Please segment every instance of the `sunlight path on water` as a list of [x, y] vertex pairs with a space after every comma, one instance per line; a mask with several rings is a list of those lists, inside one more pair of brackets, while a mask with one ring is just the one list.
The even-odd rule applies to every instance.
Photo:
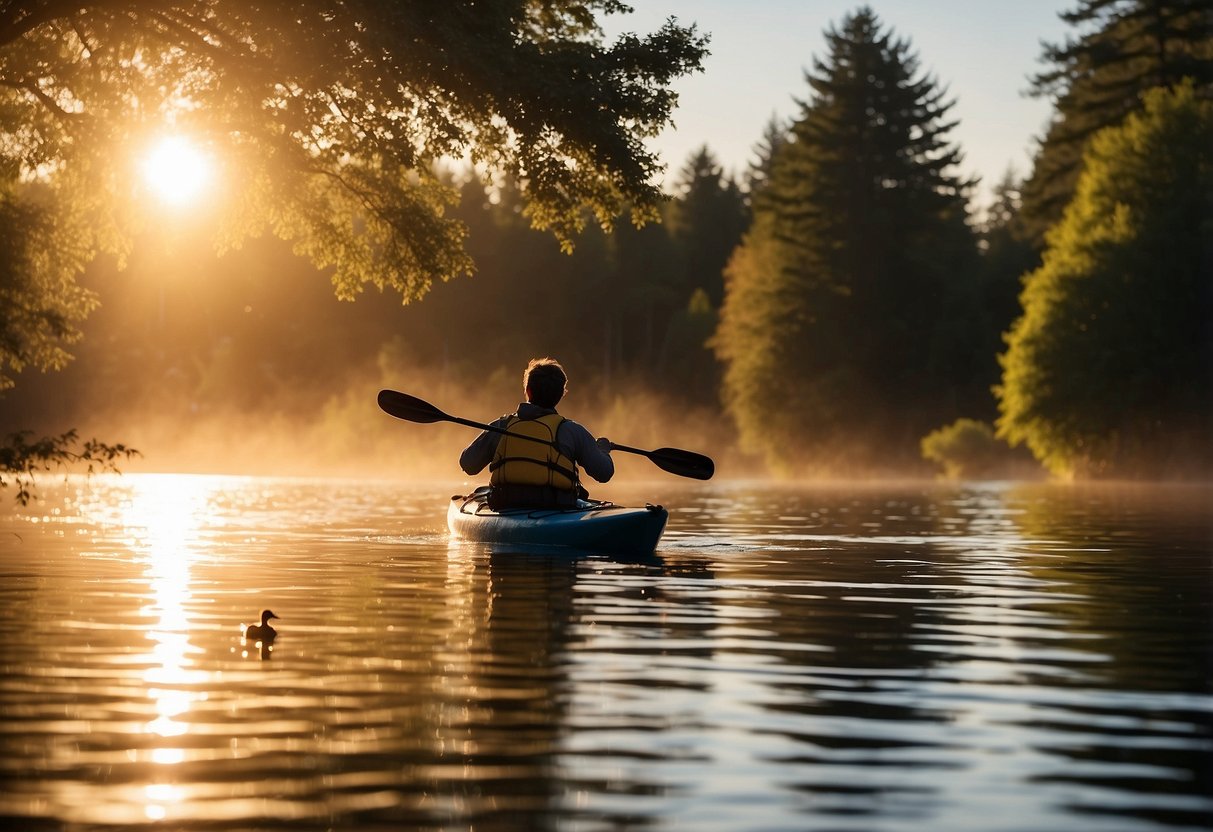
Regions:
[[[1213, 568], [1209, 489], [1064, 488], [1040, 485], [783, 486], [729, 482], [658, 487], [672, 519], [656, 556], [630, 558], [509, 550], [450, 541], [444, 527], [445, 500], [461, 486], [143, 475], [50, 485], [39, 505], [0, 513], [0, 778], [0, 819], [7, 828], [238, 829], [692, 829], [983, 830], [1095, 829], [1129, 832], [1207, 829], [1213, 819], [1213, 742], [1208, 717], [1213, 708]], [[278, 638], [258, 646], [241, 635], [266, 606], [277, 614]], [[619, 502], [644, 503], [655, 491], [616, 487]]]

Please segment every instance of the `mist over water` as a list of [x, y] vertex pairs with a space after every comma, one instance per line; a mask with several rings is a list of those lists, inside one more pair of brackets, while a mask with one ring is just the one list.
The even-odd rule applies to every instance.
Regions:
[[[1196, 830], [1213, 822], [1213, 558], [1212, 491], [1202, 487], [945, 486], [936, 484], [803, 486], [744, 482], [613, 484], [616, 500], [662, 502], [672, 510], [669, 531], [655, 557], [636, 559], [504, 550], [450, 542], [442, 514], [458, 480], [411, 486], [363, 481], [138, 475], [47, 483], [40, 503], [0, 514], [0, 778], [0, 816], [12, 829], [589, 829]], [[272, 651], [240, 639], [241, 629], [268, 605], [281, 617]]]

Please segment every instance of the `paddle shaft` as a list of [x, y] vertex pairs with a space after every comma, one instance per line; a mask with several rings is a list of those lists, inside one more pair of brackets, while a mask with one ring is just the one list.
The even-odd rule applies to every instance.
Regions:
[[654, 452], [648, 451], [611, 442], [610, 445], [611, 450], [617, 450], [652, 458]]
[[[543, 444], [560, 449], [556, 442], [536, 437], [528, 436], [512, 432], [504, 428], [489, 424], [481, 423], [459, 417], [448, 416], [447, 420], [455, 423], [496, 433], [503, 435]], [[658, 452], [644, 450], [610, 442], [609, 446], [611, 451], [621, 451], [641, 455], [652, 460], [659, 456]]]
[[[405, 398], [405, 394], [394, 394], [405, 400], [401, 402], [394, 402], [390, 399], [385, 399], [381, 392], [380, 405], [388, 413], [398, 418], [408, 419], [408, 412], [417, 417], [423, 415], [427, 418], [442, 420], [503, 435], [535, 442], [559, 449], [557, 442], [512, 432], [505, 428], [450, 415], [427, 403], [412, 397]], [[633, 450], [620, 446], [620, 450]], [[634, 451], [643, 455], [643, 451]], [[386, 393], [395, 391], [383, 391]]]
[[[496, 433], [507, 436], [547, 445], [561, 451], [560, 446], [554, 441], [515, 433], [498, 426], [478, 422], [448, 415], [446, 420], [462, 425]], [[619, 450], [639, 454], [645, 456], [650, 456], [649, 452], [612, 443], [610, 445], [610, 450]]]
[[[488, 424], [480, 423], [458, 417], [448, 416], [449, 421], [470, 427], [478, 428], [511, 437], [523, 439], [551, 446], [559, 449], [558, 444], [554, 441], [524, 435], [512, 432], [504, 428]], [[609, 446], [612, 451], [621, 451], [640, 455], [652, 459], [657, 452], [644, 450], [610, 442]]]
[[[714, 464], [709, 458], [692, 452], [669, 448], [665, 448], [649, 451], [615, 443], [609, 442], [609, 450], [620, 451], [644, 456], [667, 472], [686, 477], [705, 480], [710, 479], [714, 472]], [[449, 417], [450, 421], [467, 426], [478, 428], [555, 447], [559, 450], [557, 443], [539, 438], [521, 435], [496, 426], [479, 423], [457, 417]]]

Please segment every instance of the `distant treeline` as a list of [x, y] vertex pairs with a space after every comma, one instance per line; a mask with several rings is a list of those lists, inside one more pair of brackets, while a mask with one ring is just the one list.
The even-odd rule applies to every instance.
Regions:
[[24, 395], [3, 415], [4, 427], [152, 408], [185, 421], [213, 413], [331, 412], [353, 387], [370, 402], [375, 384], [413, 384], [412, 393], [481, 408], [509, 408], [527, 358], [553, 354], [569, 368], [578, 414], [597, 430], [613, 409], [666, 445], [697, 431], [711, 447], [733, 442], [774, 473], [828, 476], [928, 472], [923, 452], [957, 476], [1004, 474], [1033, 457], [1056, 475], [1090, 477], [1201, 477], [1213, 469], [1213, 39], [1206, 0], [1084, 0], [1064, 16], [1075, 32], [1065, 44], [1047, 47], [1031, 91], [1054, 102], [1054, 115], [1026, 179], [1008, 173], [983, 211], [974, 209], [975, 182], [961, 178], [946, 83], [925, 73], [910, 44], [863, 7], [827, 30], [826, 52], [814, 58], [800, 112], [790, 123], [769, 123], [747, 171], [727, 174], [706, 146], [679, 170], [659, 224], [586, 227], [570, 255], [548, 234], [533, 230], [516, 183], [467, 181], [451, 217], [464, 224], [476, 274], [437, 284], [417, 303], [372, 294], [338, 305], [321, 273], [277, 242], [257, 241], [216, 261], [190, 239], [177, 239], [169, 252], [140, 244], [126, 270], [95, 262], [86, 281], [103, 298], [69, 371], [45, 382], [23, 378]]

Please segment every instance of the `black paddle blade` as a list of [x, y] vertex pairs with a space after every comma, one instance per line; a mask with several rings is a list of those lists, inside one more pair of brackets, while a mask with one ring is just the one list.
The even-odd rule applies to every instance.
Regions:
[[442, 421], [450, 421], [451, 417], [427, 402], [394, 390], [384, 389], [378, 393], [378, 404], [381, 409], [394, 417], [418, 423], [430, 423]]
[[666, 471], [684, 477], [702, 480], [709, 480], [714, 475], [714, 464], [713, 460], [704, 455], [676, 448], [659, 448], [646, 454], [654, 464]]

